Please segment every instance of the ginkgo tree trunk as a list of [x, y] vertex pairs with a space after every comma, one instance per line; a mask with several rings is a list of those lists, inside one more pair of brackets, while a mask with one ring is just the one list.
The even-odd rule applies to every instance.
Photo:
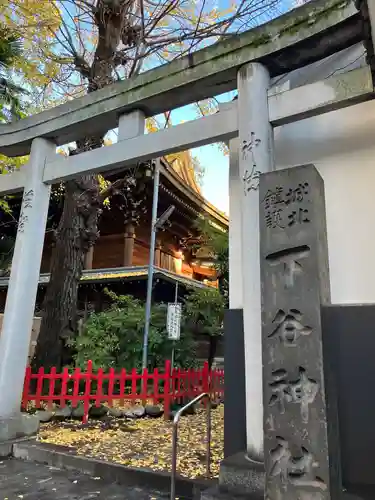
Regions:
[[[121, 79], [130, 78], [143, 70], [170, 61], [237, 32], [251, 27], [260, 19], [264, 20], [275, 15], [274, 8], [282, 4], [281, 0], [239, 0], [228, 3], [228, 10], [220, 9], [215, 0], [50, 0], [47, 7], [55, 13], [49, 30], [54, 41], [52, 48], [38, 47], [46, 58], [46, 68], [48, 84], [42, 85], [45, 97], [51, 102], [59, 102], [65, 98], [71, 98], [96, 91]], [[47, 369], [61, 364], [61, 348], [67, 337], [75, 334], [77, 327], [77, 301], [78, 287], [84, 266], [84, 258], [87, 251], [95, 243], [98, 233], [98, 222], [104, 195], [97, 175], [86, 175], [65, 183], [63, 212], [56, 233], [50, 279], [44, 301], [40, 333], [33, 364], [35, 368], [43, 366]], [[104, 136], [88, 136], [77, 143], [72, 155], [103, 146]], [[7, 5], [18, 17], [22, 17], [22, 0], [10, 0]], [[111, 186], [106, 183], [105, 196], [111, 195]], [[43, 29], [48, 29], [45, 19], [41, 19]], [[34, 26], [29, 18], [30, 35]]]
[[[65, 185], [64, 206], [60, 222], [56, 232], [56, 240], [52, 260], [50, 279], [43, 305], [41, 327], [33, 361], [33, 367], [43, 366], [48, 369], [53, 366], [60, 367], [63, 344], [77, 330], [77, 310], [78, 288], [84, 265], [84, 258], [90, 246], [94, 245], [98, 234], [98, 219], [100, 215], [102, 202], [98, 175], [85, 175], [69, 181]], [[120, 6], [126, 2], [95, 1], [96, 7], [92, 7], [93, 19], [98, 27], [98, 36], [96, 48], [91, 65], [79, 56], [73, 43], [70, 38], [70, 28], [64, 23], [64, 33], [75, 58], [75, 67], [87, 82], [87, 92], [92, 92], [112, 83], [116, 80], [114, 70], [116, 66], [115, 58], [124, 31], [127, 15]], [[104, 140], [104, 136], [88, 136], [83, 140], [78, 142], [75, 150], [70, 152], [75, 154], [101, 147]]]

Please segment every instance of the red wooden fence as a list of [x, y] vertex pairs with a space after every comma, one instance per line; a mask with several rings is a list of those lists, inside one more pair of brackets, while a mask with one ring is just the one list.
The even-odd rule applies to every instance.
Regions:
[[[134, 369], [128, 372], [124, 369], [116, 373], [112, 367], [107, 373], [101, 368], [94, 374], [91, 361], [87, 361], [87, 370], [83, 373], [78, 367], [70, 374], [67, 367], [60, 373], [56, 373], [56, 368], [52, 368], [50, 373], [45, 373], [44, 368], [40, 368], [38, 373], [32, 373], [31, 368], [27, 367], [22, 402], [22, 406], [25, 410], [30, 402], [34, 402], [36, 408], [40, 408], [43, 402], [51, 410], [54, 403], [64, 407], [69, 403], [74, 409], [81, 401], [84, 406], [84, 414], [83, 421], [87, 423], [90, 406], [94, 405], [98, 408], [103, 402], [112, 407], [115, 400], [119, 401], [120, 406], [124, 406], [125, 401], [150, 400], [155, 404], [163, 404], [165, 417], [169, 418], [171, 403], [185, 397], [191, 398], [208, 391], [215, 398], [224, 395], [224, 370], [209, 370], [207, 362], [202, 369], [191, 369], [185, 370], [177, 369], [171, 370], [171, 362], [167, 360], [163, 371], [156, 369], [150, 373], [146, 368], [141, 374]], [[36, 387], [35, 392], [31, 394], [31, 385]]]

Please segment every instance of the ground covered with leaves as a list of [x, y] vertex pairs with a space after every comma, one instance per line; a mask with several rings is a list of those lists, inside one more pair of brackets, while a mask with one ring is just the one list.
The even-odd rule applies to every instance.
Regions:
[[[71, 447], [80, 455], [113, 462], [133, 467], [149, 468], [156, 471], [171, 471], [172, 422], [161, 419], [145, 418], [133, 421], [113, 418], [104, 421], [90, 421], [87, 425], [77, 421], [53, 422], [42, 425], [38, 439], [43, 442]], [[183, 476], [194, 479], [205, 475], [206, 412], [202, 409], [195, 414], [182, 417], [179, 426], [178, 472]], [[220, 462], [223, 458], [223, 447], [224, 407], [221, 405], [212, 411], [211, 464], [211, 473], [213, 478], [218, 476]]]

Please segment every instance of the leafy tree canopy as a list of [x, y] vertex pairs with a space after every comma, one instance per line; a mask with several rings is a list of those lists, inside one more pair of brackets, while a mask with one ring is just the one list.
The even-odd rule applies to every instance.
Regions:
[[183, 314], [185, 321], [185, 328], [203, 335], [214, 336], [218, 336], [222, 334], [222, 325], [224, 314], [224, 308], [225, 304], [223, 296], [214, 288], [195, 288], [190, 291], [184, 301]]

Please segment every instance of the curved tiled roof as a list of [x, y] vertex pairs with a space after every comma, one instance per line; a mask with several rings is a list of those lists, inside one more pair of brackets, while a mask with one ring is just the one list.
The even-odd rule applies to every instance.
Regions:
[[[162, 173], [179, 191], [190, 199], [192, 203], [189, 208], [198, 214], [204, 212], [212, 218], [221, 227], [228, 227], [229, 223], [228, 215], [220, 210], [204, 198], [196, 181], [193, 168], [191, 161], [185, 163], [180, 172], [170, 164], [172, 163], [164, 157], [162, 163]], [[188, 151], [182, 154], [187, 158], [190, 158], [190, 152]], [[164, 187], [165, 190], [169, 191], [168, 189]], [[175, 195], [177, 199], [181, 199]]]
[[[188, 186], [201, 195], [201, 189], [197, 182], [196, 175], [193, 162], [190, 151], [186, 151], [178, 154], [173, 160], [169, 162], [174, 170], [184, 182]], [[166, 159], [169, 160], [169, 158]]]

